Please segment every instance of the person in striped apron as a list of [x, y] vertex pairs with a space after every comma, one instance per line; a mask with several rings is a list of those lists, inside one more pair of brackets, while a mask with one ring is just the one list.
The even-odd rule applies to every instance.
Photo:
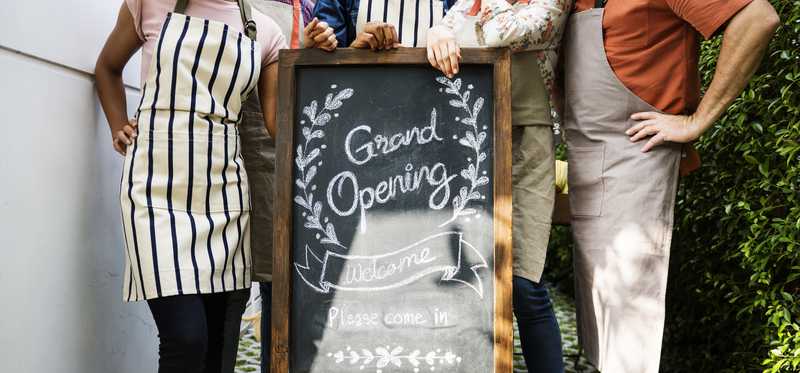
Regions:
[[314, 9], [314, 14], [320, 21], [325, 22], [333, 29], [340, 46], [377, 50], [393, 49], [400, 46], [409, 47], [425, 47], [427, 30], [440, 21], [454, 0], [318, 0]]
[[[277, 52], [287, 44], [277, 25], [268, 17], [252, 10], [246, 0], [126, 0], [121, 8], [116, 25], [99, 56], [96, 71], [98, 93], [112, 131], [114, 148], [125, 155], [120, 188], [120, 199], [126, 250], [123, 297], [126, 302], [146, 300], [159, 332], [159, 372], [233, 372], [238, 336], [238, 325], [250, 288], [250, 200], [247, 174], [243, 167], [238, 127], [243, 100], [257, 90], [261, 91], [261, 104], [269, 113], [264, 117], [272, 117], [277, 83]], [[128, 122], [121, 72], [131, 55], [142, 46], [142, 95], [134, 121]]]
[[[271, 332], [271, 292], [273, 248], [273, 212], [275, 157], [275, 140], [265, 131], [265, 122], [257, 95], [253, 94], [244, 104], [242, 111], [241, 134], [242, 154], [249, 179], [251, 194], [251, 232], [252, 280], [259, 282], [261, 312], [260, 323], [261, 353], [261, 373], [270, 372]], [[313, 4], [308, 0], [251, 0], [254, 8], [271, 17], [280, 28], [290, 48], [317, 48], [327, 51], [335, 50], [338, 44], [332, 28], [312, 16]]]
[[522, 351], [529, 372], [559, 373], [564, 371], [560, 331], [547, 288], [541, 283], [549, 237], [555, 196], [553, 135], [559, 133], [559, 97], [556, 92], [555, 71], [563, 31], [572, 6], [572, 0], [522, 0], [516, 1], [494, 0], [458, 0], [448, 12], [439, 25], [434, 26], [428, 33], [428, 57], [430, 64], [451, 78], [457, 73], [461, 47], [509, 47], [513, 50], [511, 65], [513, 235], [513, 310], [518, 322]]
[[[683, 145], [696, 139], [713, 126], [748, 83], [780, 22], [768, 0], [576, 0], [576, 11], [570, 19], [564, 44], [565, 124], [569, 163], [568, 177], [572, 230], [576, 245], [574, 255], [577, 318], [580, 343], [589, 360], [604, 373], [655, 373], [659, 371], [665, 315], [665, 302], [675, 203]], [[713, 79], [702, 98], [698, 66], [700, 37], [708, 38], [724, 30], [722, 45]]]

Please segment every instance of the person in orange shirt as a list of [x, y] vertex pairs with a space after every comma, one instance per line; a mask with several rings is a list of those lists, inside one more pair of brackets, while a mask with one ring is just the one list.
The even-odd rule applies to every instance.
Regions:
[[[579, 333], [581, 344], [589, 359], [603, 372], [622, 373], [658, 373], [665, 312], [664, 305], [676, 190], [683, 145], [694, 141], [713, 125], [745, 87], [757, 67], [779, 22], [778, 16], [767, 0], [608, 0], [577, 0], [574, 12], [568, 24], [564, 46], [565, 130], [568, 148], [571, 222], [576, 245], [574, 260]], [[708, 38], [724, 31], [721, 50], [713, 80], [701, 99], [698, 67], [700, 37]]]

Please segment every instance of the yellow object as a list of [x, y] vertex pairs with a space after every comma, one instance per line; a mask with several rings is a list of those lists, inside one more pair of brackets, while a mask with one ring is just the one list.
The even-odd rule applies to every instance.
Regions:
[[568, 194], [568, 163], [560, 160], [555, 160], [555, 186], [558, 193], [564, 194]]
[[252, 323], [254, 330], [255, 338], [259, 343], [261, 340], [261, 321], [262, 315], [260, 311], [254, 315], [242, 318], [242, 321], [248, 322]]

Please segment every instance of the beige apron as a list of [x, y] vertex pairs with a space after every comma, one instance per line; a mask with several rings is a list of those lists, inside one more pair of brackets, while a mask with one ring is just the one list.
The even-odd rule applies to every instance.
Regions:
[[667, 143], [646, 153], [640, 152], [643, 142], [631, 143], [624, 131], [636, 123], [629, 118], [632, 113], [657, 110], [629, 91], [617, 78], [607, 61], [603, 41], [602, 21], [603, 9], [594, 9], [572, 15], [569, 21], [565, 43], [565, 124], [569, 161], [569, 179], [572, 228], [576, 244], [574, 256], [578, 325], [581, 344], [589, 359], [604, 373], [658, 373], [665, 311], [664, 306], [675, 197], [681, 148], [679, 144]]
[[[513, 212], [513, 274], [538, 283], [541, 279], [544, 268], [550, 231], [555, 192], [554, 177], [554, 152], [549, 97], [540, 72], [536, 50], [515, 52], [512, 56], [511, 67], [512, 85], [511, 89], [512, 101], [512, 186]], [[466, 16], [461, 28], [455, 32], [458, 45], [463, 48], [481, 47], [476, 37], [475, 26], [478, 16]]]
[[361, 33], [368, 22], [384, 22], [394, 25], [401, 43], [404, 47], [426, 47], [426, 40], [427, 30], [440, 21], [444, 15], [443, 0], [360, 0], [356, 25], [356, 32]]
[[124, 297], [126, 301], [147, 300], [175, 295], [221, 293], [250, 287], [250, 199], [247, 174], [244, 169], [240, 152], [239, 127], [242, 102], [256, 89], [261, 65], [261, 55], [248, 2], [239, 0], [244, 32], [239, 32], [224, 23], [185, 15], [187, 0], [177, 2], [174, 12], [168, 13], [162, 26], [137, 113], [139, 135], [127, 150], [121, 181], [120, 199], [126, 248], [126, 257]]

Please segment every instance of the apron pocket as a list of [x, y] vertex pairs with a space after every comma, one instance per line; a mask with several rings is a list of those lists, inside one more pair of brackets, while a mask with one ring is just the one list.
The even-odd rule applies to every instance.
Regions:
[[603, 168], [604, 154], [604, 145], [586, 147], [573, 147], [568, 149], [569, 165], [568, 174], [571, 214], [574, 216], [601, 216], [604, 196]]

